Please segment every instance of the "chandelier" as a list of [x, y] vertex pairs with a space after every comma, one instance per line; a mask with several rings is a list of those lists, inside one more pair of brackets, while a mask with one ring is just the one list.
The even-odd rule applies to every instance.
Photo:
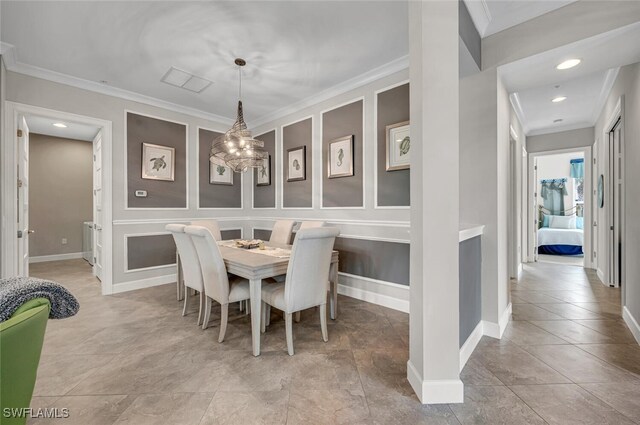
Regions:
[[231, 128], [213, 141], [210, 154], [210, 161], [215, 164], [224, 164], [231, 168], [234, 172], [245, 172], [250, 168], [256, 168], [262, 166], [264, 160], [268, 158], [268, 154], [264, 149], [264, 142], [253, 138], [251, 131], [249, 131], [243, 117], [243, 110], [241, 97], [242, 67], [246, 65], [246, 60], [238, 58], [234, 62], [238, 66], [239, 74], [239, 97], [237, 111], [237, 119]]

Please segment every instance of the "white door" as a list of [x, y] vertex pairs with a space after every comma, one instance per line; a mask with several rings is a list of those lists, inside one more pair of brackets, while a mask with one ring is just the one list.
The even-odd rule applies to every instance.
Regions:
[[[591, 229], [592, 241], [592, 247], [590, 255], [593, 269], [598, 269], [598, 242], [599, 208], [597, 191], [599, 175], [600, 175], [599, 166], [596, 158], [593, 159], [592, 178], [592, 201], [591, 205], [592, 215], [592, 225]], [[596, 140], [593, 147], [594, 157], [598, 157], [599, 147], [599, 140]]]
[[103, 203], [102, 180], [102, 129], [94, 139], [93, 144], [93, 223], [93, 273], [98, 279], [102, 280], [103, 266], [103, 237], [102, 233], [103, 223]]
[[17, 193], [18, 215], [18, 231], [17, 235], [18, 239], [18, 276], [29, 276], [29, 235], [34, 232], [29, 229], [29, 130], [24, 116], [20, 116], [18, 122], [18, 189]]
[[533, 231], [531, 235], [534, 246], [534, 261], [538, 261], [538, 251], [537, 234], [539, 226], [539, 215], [538, 198], [538, 194], [537, 161], [538, 157], [534, 157], [533, 176], [533, 180], [531, 183], [533, 186], [533, 221]]
[[618, 121], [609, 134], [609, 182], [608, 186], [609, 190], [609, 205], [608, 209], [609, 215], [609, 240], [610, 244], [609, 271], [609, 283], [616, 287], [620, 286], [621, 280], [621, 264], [622, 255], [621, 251], [622, 237], [621, 231], [622, 225], [622, 175], [621, 134], [621, 121]]

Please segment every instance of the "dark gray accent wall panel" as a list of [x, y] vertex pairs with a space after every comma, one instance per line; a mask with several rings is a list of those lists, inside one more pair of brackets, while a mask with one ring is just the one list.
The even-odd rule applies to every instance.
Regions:
[[[127, 128], [126, 132], [127, 146], [127, 192], [128, 208], [183, 208], [187, 207], [186, 175], [186, 145], [187, 129], [186, 125], [149, 117], [128, 112], [126, 118]], [[175, 181], [166, 181], [142, 179], [142, 173], [141, 164], [143, 143], [147, 143], [175, 147]], [[135, 190], [147, 190], [147, 197], [143, 198], [135, 197]]]
[[[312, 207], [313, 198], [312, 189], [312, 181], [313, 177], [312, 166], [312, 117], [284, 127], [283, 126], [282, 143], [283, 147], [282, 154], [282, 169], [283, 187], [283, 207], [288, 208], [308, 208]], [[293, 148], [304, 146], [306, 146], [306, 180], [287, 182], [287, 150]]]
[[402, 243], [345, 238], [337, 237], [334, 248], [339, 251], [339, 271], [351, 274], [404, 285], [409, 285], [409, 243]]
[[[322, 198], [324, 207], [363, 207], [363, 201], [363, 100], [355, 102], [324, 113], [322, 121], [322, 148], [323, 156], [322, 160], [323, 186]], [[335, 139], [354, 134], [354, 176], [329, 179], [327, 171], [329, 158], [329, 142]]]
[[271, 234], [271, 230], [255, 229], [253, 231], [253, 238], [256, 239], [260, 239], [264, 241], [268, 241], [270, 238]]
[[377, 156], [378, 206], [410, 206], [410, 170], [402, 170], [386, 171], [386, 126], [410, 120], [409, 96], [409, 83], [408, 83], [377, 94]]
[[127, 264], [128, 270], [132, 270], [167, 265], [175, 264], [176, 258], [176, 247], [172, 236], [170, 235], [154, 235], [132, 236], [127, 237]]
[[230, 229], [228, 230], [221, 230], [221, 235], [223, 240], [237, 239], [241, 239], [242, 235], [242, 234], [240, 229]]
[[460, 312], [459, 333], [459, 343], [461, 347], [471, 334], [481, 320], [481, 280], [482, 266], [481, 237], [479, 236], [460, 242], [459, 248], [459, 308]]
[[276, 208], [276, 188], [280, 178], [275, 165], [276, 157], [275, 140], [276, 138], [275, 129], [262, 135], [256, 136], [256, 139], [263, 141], [265, 150], [271, 155], [271, 185], [267, 186], [256, 186], [257, 182], [257, 168], [253, 172], [253, 208]]
[[242, 194], [241, 190], [242, 184], [242, 173], [234, 173], [234, 178], [233, 185], [210, 184], [210, 165], [209, 157], [212, 141], [221, 134], [216, 132], [200, 128], [198, 132], [199, 140], [199, 174], [198, 178], [199, 190], [199, 208], [242, 208]]
[[459, 0], [459, 35], [466, 46], [477, 66], [481, 69], [481, 38], [477, 30], [466, 5], [463, 0]]

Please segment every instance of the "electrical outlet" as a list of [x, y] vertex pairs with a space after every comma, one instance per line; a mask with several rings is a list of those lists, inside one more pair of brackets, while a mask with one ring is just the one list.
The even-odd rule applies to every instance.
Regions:
[[66, 245], [68, 242], [67, 238], [62, 238], [61, 243], [63, 244], [61, 245]]

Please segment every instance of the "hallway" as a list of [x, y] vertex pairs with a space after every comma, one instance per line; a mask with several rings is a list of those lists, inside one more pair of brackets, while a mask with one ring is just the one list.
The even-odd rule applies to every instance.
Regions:
[[484, 423], [543, 423], [540, 418], [548, 423], [629, 424], [640, 421], [640, 348], [621, 318], [620, 290], [603, 286], [593, 271], [577, 267], [546, 263], [526, 264], [521, 281], [511, 283], [513, 310], [512, 318], [501, 340], [484, 337], [462, 372], [462, 378], [465, 383], [465, 404], [452, 407], [463, 424], [465, 419], [458, 414], [457, 409], [469, 409], [475, 420]]

